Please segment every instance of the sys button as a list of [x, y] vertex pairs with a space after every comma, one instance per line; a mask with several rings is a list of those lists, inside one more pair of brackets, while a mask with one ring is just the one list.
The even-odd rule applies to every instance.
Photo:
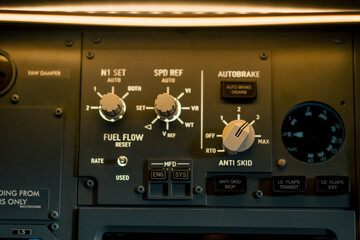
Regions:
[[150, 180], [156, 181], [160, 181], [167, 180], [167, 170], [165, 169], [150, 169]]
[[316, 192], [320, 194], [338, 195], [351, 193], [350, 192], [350, 182], [349, 177], [341, 176], [319, 176], [315, 178], [316, 186]]
[[274, 193], [287, 194], [304, 194], [306, 191], [307, 186], [306, 184], [306, 180], [305, 176], [277, 176], [272, 178], [272, 185], [273, 189], [272, 189]]
[[220, 176], [215, 176], [214, 179], [214, 193], [219, 194], [237, 194], [246, 193], [247, 189], [247, 181], [246, 176], [232, 175], [222, 175]]
[[184, 168], [174, 168], [172, 172], [172, 179], [176, 181], [186, 181], [190, 180], [190, 169]]

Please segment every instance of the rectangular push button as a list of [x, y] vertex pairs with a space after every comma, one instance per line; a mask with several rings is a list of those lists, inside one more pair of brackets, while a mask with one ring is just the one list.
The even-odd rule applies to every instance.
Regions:
[[257, 91], [256, 86], [256, 82], [254, 81], [226, 81], [222, 81], [221, 84], [221, 98], [224, 99], [255, 99]]
[[219, 176], [214, 176], [214, 193], [219, 194], [237, 194], [246, 193], [247, 189], [247, 181], [246, 176], [232, 175], [223, 175]]
[[319, 176], [315, 178], [316, 186], [316, 192], [320, 194], [339, 195], [346, 194], [350, 193], [350, 182], [349, 177], [341, 176]]
[[190, 170], [186, 168], [174, 168], [172, 172], [172, 179], [175, 181], [186, 181], [190, 180]]
[[165, 169], [150, 169], [150, 180], [157, 181], [167, 180], [167, 170]]
[[272, 185], [273, 189], [272, 189], [274, 193], [289, 194], [304, 194], [306, 191], [307, 185], [305, 176], [277, 176], [272, 178]]

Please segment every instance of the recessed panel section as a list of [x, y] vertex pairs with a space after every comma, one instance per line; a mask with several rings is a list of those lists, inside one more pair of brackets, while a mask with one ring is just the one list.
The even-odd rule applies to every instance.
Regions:
[[4, 161], [0, 170], [0, 210], [6, 219], [38, 219], [47, 220], [49, 211], [55, 211], [60, 212], [60, 187], [63, 141], [63, 119], [56, 116], [54, 112], [55, 108], [0, 108], [1, 119], [0, 150]]

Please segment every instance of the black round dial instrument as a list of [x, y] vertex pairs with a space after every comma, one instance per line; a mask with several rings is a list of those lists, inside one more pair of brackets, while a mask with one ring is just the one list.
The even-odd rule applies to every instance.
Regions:
[[11, 57], [5, 52], [0, 50], [0, 95], [4, 94], [11, 88], [15, 81], [16, 73], [15, 65]]
[[335, 156], [339, 151], [343, 145], [345, 133], [344, 129], [344, 125], [339, 115], [330, 107], [324, 104], [316, 102], [306, 102], [296, 106], [289, 111], [284, 120], [282, 126], [282, 140], [288, 152], [297, 159], [309, 163], [313, 163], [326, 162]]

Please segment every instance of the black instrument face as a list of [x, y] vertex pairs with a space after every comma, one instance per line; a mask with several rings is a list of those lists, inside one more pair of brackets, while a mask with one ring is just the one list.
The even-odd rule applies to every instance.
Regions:
[[0, 51], [0, 95], [4, 94], [5, 93], [11, 88], [15, 81], [15, 75], [16, 69], [15, 71], [15, 66], [10, 56], [6, 53], [2, 51]]
[[339, 151], [343, 145], [345, 132], [344, 129], [344, 125], [339, 115], [331, 108], [325, 104], [314, 102], [306, 102], [296, 106], [289, 111], [282, 124], [282, 140], [288, 152], [297, 159], [309, 163], [313, 163], [326, 162], [335, 156]]

